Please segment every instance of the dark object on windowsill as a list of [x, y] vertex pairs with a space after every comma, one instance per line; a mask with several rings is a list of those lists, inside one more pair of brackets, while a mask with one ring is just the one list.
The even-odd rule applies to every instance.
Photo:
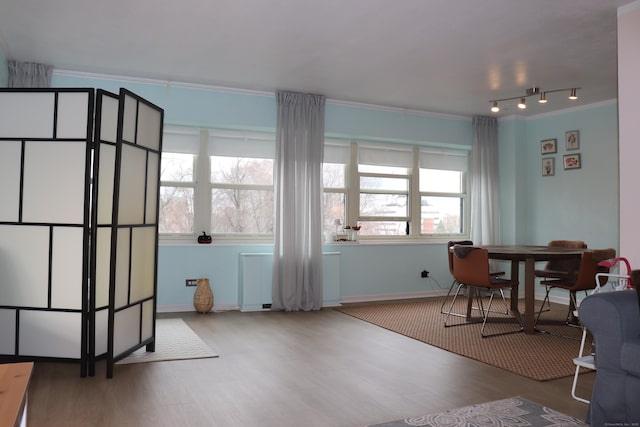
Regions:
[[207, 233], [203, 231], [202, 235], [198, 236], [197, 241], [201, 244], [209, 244], [212, 242], [212, 238], [211, 236], [206, 234]]

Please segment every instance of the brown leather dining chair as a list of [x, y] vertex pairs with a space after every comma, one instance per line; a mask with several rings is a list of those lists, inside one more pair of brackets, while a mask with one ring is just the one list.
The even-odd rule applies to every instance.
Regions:
[[[545, 280], [554, 279], [566, 279], [575, 278], [580, 266], [580, 259], [559, 259], [557, 260], [551, 260], [546, 263], [543, 269], [535, 270], [535, 277]], [[553, 240], [548, 243], [548, 247], [558, 247], [582, 249], [586, 249], [587, 245], [584, 241], [578, 240]], [[546, 309], [543, 302], [543, 304], [538, 315], [542, 312], [546, 312], [551, 310], [550, 300], [546, 298]]]
[[[523, 327], [518, 318], [514, 318], [520, 327], [516, 330], [491, 334], [485, 333], [487, 323], [495, 295], [506, 288], [511, 289], [519, 284], [517, 280], [499, 278], [491, 274], [489, 268], [489, 259], [487, 250], [479, 247], [464, 245], [455, 245], [453, 248], [453, 275], [458, 284], [450, 308], [445, 317], [445, 327], [454, 325], [448, 325], [448, 320], [457, 298], [459, 297], [461, 288], [465, 286], [479, 290], [484, 290], [489, 292], [489, 301], [486, 309], [482, 309], [483, 318], [481, 332], [482, 337], [494, 336], [523, 331]], [[469, 292], [469, 298], [473, 298], [474, 292]]]
[[[539, 270], [535, 270], [535, 276], [540, 278], [549, 279], [561, 279], [575, 277], [580, 266], [580, 261], [576, 259], [566, 259], [562, 260], [552, 260], [548, 261], [543, 269]], [[576, 240], [553, 240], [548, 243], [548, 247], [562, 247], [569, 248], [586, 249], [587, 245], [584, 241]]]
[[[450, 309], [445, 311], [445, 307], [453, 291], [460, 284], [454, 277], [447, 293], [441, 305], [441, 313], [457, 317], [467, 317], [467, 313], [455, 313]], [[452, 249], [455, 245], [472, 246], [475, 244], [470, 240], [462, 240], [460, 241], [449, 241], [446, 248], [447, 250], [448, 262], [450, 274], [453, 276], [453, 260], [454, 256]], [[502, 276], [506, 273], [502, 271], [491, 272], [491, 275], [497, 277]], [[503, 292], [500, 292], [506, 307], [506, 300]], [[482, 306], [478, 307], [473, 306], [472, 309], [478, 309], [483, 310]], [[509, 314], [506, 310], [504, 314]], [[460, 286], [464, 287], [464, 283]]]
[[[574, 315], [577, 305], [577, 291], [584, 291], [586, 295], [588, 291], [596, 288], [596, 273], [609, 273], [609, 268], [600, 266], [597, 264], [602, 261], [616, 257], [616, 251], [612, 248], [607, 249], [591, 250], [583, 252], [579, 262], [579, 267], [575, 276], [548, 280], [542, 280], [540, 284], [546, 286], [546, 295], [542, 305], [549, 300], [549, 294], [552, 289], [557, 288], [563, 289], [569, 292], [569, 308], [566, 320], [566, 324], [571, 325], [578, 325]], [[540, 310], [537, 315], [536, 320], [537, 325], [543, 310]], [[605, 283], [599, 283], [602, 287], [606, 282], [606, 275], [603, 279]]]

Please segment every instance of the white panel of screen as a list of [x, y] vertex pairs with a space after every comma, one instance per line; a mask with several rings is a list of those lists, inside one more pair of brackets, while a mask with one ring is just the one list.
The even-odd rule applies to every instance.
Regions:
[[136, 131], [136, 122], [138, 101], [134, 98], [129, 95], [125, 95], [124, 98], [123, 123], [122, 126], [122, 139], [127, 142], [131, 143], [135, 143]]
[[129, 303], [128, 295], [129, 293], [130, 250], [130, 229], [126, 228], [117, 229], [117, 237], [115, 283], [115, 297], [114, 308], [119, 308], [125, 306]]
[[96, 251], [95, 274], [95, 308], [103, 307], [109, 304], [110, 259], [111, 261], [111, 229], [102, 227], [97, 229], [96, 238]]
[[100, 146], [98, 181], [97, 214], [97, 218], [98, 224], [112, 224], [113, 206], [113, 199], [116, 149], [115, 146], [103, 143]]
[[0, 309], [0, 355], [14, 355], [15, 353], [16, 314], [16, 310], [10, 309]]
[[83, 228], [77, 227], [53, 227], [53, 234], [52, 260], [51, 279], [51, 304], [52, 308], [63, 309], [82, 309], [83, 263]]
[[114, 98], [106, 95], [101, 97], [102, 101], [100, 133], [100, 140], [115, 143], [117, 142], [117, 132], [118, 116], [119, 102], [118, 98]]
[[88, 116], [88, 100], [89, 94], [85, 92], [59, 92], [58, 97], [57, 124], [56, 133], [57, 139], [87, 139], [87, 120], [92, 120]]
[[26, 141], [25, 148], [23, 198], [23, 222], [30, 222], [80, 224], [84, 223], [84, 205], [86, 142], [62, 141]]
[[143, 313], [142, 320], [141, 340], [145, 341], [153, 336], [153, 323], [154, 303], [153, 299], [143, 302], [142, 307]]
[[146, 168], [146, 151], [132, 146], [123, 145], [122, 149], [120, 177], [118, 219], [118, 224], [142, 224], [144, 220], [145, 192], [146, 180], [145, 170]]
[[160, 131], [162, 126], [161, 121], [161, 112], [141, 102], [139, 104], [137, 136], [136, 143], [156, 151], [160, 151]]
[[20, 336], [19, 347], [19, 355], [79, 359], [81, 355], [81, 314], [69, 312], [35, 311], [23, 310], [20, 314], [20, 325], [19, 332]]
[[159, 155], [155, 153], [150, 152], [148, 156], [147, 183], [146, 201], [145, 220], [145, 224], [155, 224], [157, 220], [158, 184], [158, 175]]
[[114, 320], [114, 326], [113, 330], [114, 338], [114, 356], [120, 355], [125, 351], [135, 346], [140, 343], [139, 339], [140, 329], [140, 315], [141, 305], [135, 305], [131, 307], [115, 313]]
[[132, 229], [131, 260], [131, 286], [130, 293], [131, 302], [139, 301], [145, 298], [153, 296], [154, 292], [155, 254], [156, 227], [137, 227]]
[[[6, 113], [0, 114], [0, 137], [9, 138], [53, 138], [54, 109], [55, 97], [54, 93], [21, 92], [17, 93], [9, 92], [0, 92], [0, 111]], [[12, 114], [5, 114], [10, 111]]]
[[95, 319], [95, 352], [96, 356], [104, 354], [108, 351], [108, 309], [103, 309], [96, 312]]
[[19, 218], [20, 186], [21, 158], [21, 149], [22, 145], [20, 141], [0, 141], [0, 184], [0, 199], [3, 203], [0, 203], [0, 221], [13, 222], [17, 222]]
[[4, 306], [32, 307], [46, 308], [48, 304], [49, 242], [49, 227], [43, 226], [9, 225], [0, 225], [0, 269], [2, 273], [4, 286], [0, 286], [0, 300]]

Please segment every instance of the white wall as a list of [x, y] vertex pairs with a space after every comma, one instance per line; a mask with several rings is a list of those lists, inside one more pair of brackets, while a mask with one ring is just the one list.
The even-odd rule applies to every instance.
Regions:
[[640, 266], [640, 227], [638, 219], [640, 215], [640, 201], [638, 197], [638, 184], [640, 180], [640, 168], [637, 163], [640, 158], [640, 19], [640, 0], [618, 10], [618, 76], [619, 98], [619, 140], [620, 213], [620, 245], [621, 251], [630, 261], [632, 268]]

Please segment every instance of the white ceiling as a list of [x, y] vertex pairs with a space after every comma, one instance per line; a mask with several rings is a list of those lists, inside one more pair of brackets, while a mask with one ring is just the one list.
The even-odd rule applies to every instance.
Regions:
[[[526, 115], [536, 114], [617, 98], [617, 8], [633, 0], [268, 0], [3, 0], [0, 6], [0, 46], [8, 59], [51, 64], [57, 69], [146, 78], [265, 91], [283, 89], [325, 94], [330, 99], [462, 115], [489, 114], [489, 100], [522, 95], [528, 87], [539, 86], [543, 90], [579, 86], [579, 101], [568, 101], [565, 93], [548, 95], [549, 103], [542, 106], [529, 97]], [[512, 102], [499, 115], [521, 114]]]

